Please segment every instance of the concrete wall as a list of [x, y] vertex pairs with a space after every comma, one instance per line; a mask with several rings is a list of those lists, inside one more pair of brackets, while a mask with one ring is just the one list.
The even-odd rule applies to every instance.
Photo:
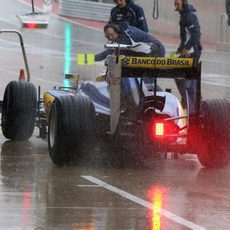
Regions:
[[[203, 42], [212, 44], [218, 42], [220, 37], [220, 15], [226, 12], [225, 7], [225, 0], [189, 0], [189, 3], [193, 5], [197, 9], [197, 13], [201, 24], [202, 40]], [[150, 31], [157, 34], [168, 35], [177, 38], [179, 31], [179, 25], [178, 27], [179, 19], [178, 12], [174, 11], [174, 0], [158, 0], [159, 4], [159, 9], [160, 15], [158, 20], [153, 20], [152, 16], [153, 6], [153, 0], [138, 0], [137, 3], [142, 6], [145, 12], [149, 26]]]
[[[224, 30], [221, 30], [221, 14], [224, 14], [226, 12], [225, 5], [225, 0], [188, 0], [190, 4], [191, 4], [197, 9], [197, 13], [200, 21], [201, 27], [202, 39], [202, 43], [213, 45], [219, 43], [221, 37], [225, 39], [225, 41], [220, 41], [223, 43], [228, 43], [230, 47], [230, 28], [226, 24], [223, 26]], [[175, 10], [174, 4], [174, 0], [158, 0], [159, 4], [159, 19], [155, 21], [152, 17], [153, 9], [153, 4], [154, 0], [135, 0], [136, 3], [143, 7], [147, 20], [149, 27], [150, 32], [156, 35], [161, 35], [168, 39], [173, 39], [173, 38], [178, 40], [179, 36], [179, 14]], [[90, 0], [59, 0], [60, 6], [65, 5], [69, 2], [76, 3], [76, 8], [81, 11], [83, 11], [77, 6], [78, 2], [85, 2], [86, 7], [90, 9], [92, 8], [91, 5], [95, 5], [97, 1], [99, 5], [104, 3], [111, 7], [111, 2], [115, 7], [114, 0], [95, 0], [90, 4]], [[71, 16], [81, 17], [82, 12], [75, 13]], [[105, 8], [100, 10], [105, 13], [109, 13], [110, 10]], [[90, 14], [86, 13], [88, 20]], [[70, 7], [72, 11], [75, 7]], [[98, 15], [97, 20], [100, 20]], [[98, 9], [96, 13], [99, 13]], [[68, 12], [66, 14], [70, 16]], [[106, 16], [106, 20], [107, 18], [110, 16]], [[95, 20], [95, 17], [91, 18]]]

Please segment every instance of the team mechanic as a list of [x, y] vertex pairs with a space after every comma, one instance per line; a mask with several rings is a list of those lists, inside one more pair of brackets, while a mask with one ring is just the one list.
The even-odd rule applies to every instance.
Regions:
[[[123, 30], [119, 25], [111, 23], [105, 25], [104, 30], [105, 36], [109, 41], [114, 42], [121, 44], [131, 45], [135, 47], [128, 50], [121, 50], [120, 53], [121, 55], [130, 56], [141, 56], [160, 57], [164, 57], [165, 55], [165, 48], [161, 42], [154, 37], [147, 33], [135, 27], [129, 26], [128, 26], [126, 30]], [[100, 61], [105, 59], [108, 55], [113, 53], [115, 51], [109, 49], [95, 55], [95, 61]], [[124, 90], [129, 90], [129, 81], [127, 78], [123, 79], [122, 80], [122, 86]], [[143, 81], [151, 86], [152, 82], [151, 79], [145, 78]], [[134, 45], [138, 44], [138, 46]]]
[[144, 31], [144, 32], [148, 32], [148, 28], [145, 16], [143, 9], [139, 5], [135, 4], [132, 0], [115, 0], [113, 1], [117, 4], [116, 5], [111, 11], [109, 23], [122, 24], [120, 23], [125, 21], [131, 26], [133, 26], [138, 28]]
[[[139, 43], [139, 46], [138, 46], [129, 50], [123, 51], [119, 54], [123, 54], [127, 56], [145, 56], [160, 57], [164, 57], [165, 55], [165, 49], [163, 44], [158, 40], [154, 37], [147, 33], [137, 28], [132, 26], [128, 26], [126, 30], [121, 29], [119, 25], [111, 23], [108, 23], [104, 28], [104, 32], [105, 36], [109, 41], [114, 42], [121, 44], [124, 44], [134, 46]], [[113, 53], [113, 50], [107, 50], [95, 55], [95, 61], [100, 61], [105, 59], [108, 55]]]
[[[201, 36], [200, 27], [199, 21], [197, 17], [195, 8], [189, 4], [187, 0], [175, 0], [174, 5], [175, 3], [175, 10], [179, 12], [180, 16], [180, 38], [181, 42], [179, 47], [176, 52], [182, 57], [190, 57], [199, 60], [201, 53], [202, 48], [200, 41]], [[186, 88], [188, 92], [189, 106], [189, 113], [193, 113], [195, 109], [196, 91], [197, 80], [187, 80], [177, 79], [176, 82], [177, 86], [182, 98], [182, 104], [185, 108], [186, 102]]]

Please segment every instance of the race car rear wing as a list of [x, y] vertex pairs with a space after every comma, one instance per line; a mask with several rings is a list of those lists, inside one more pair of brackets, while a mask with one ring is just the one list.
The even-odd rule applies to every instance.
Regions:
[[[197, 62], [191, 58], [176, 58], [142, 57], [131, 57], [110, 55], [106, 58], [106, 62], [108, 66], [108, 79], [110, 95], [110, 106], [111, 110], [110, 125], [110, 133], [114, 133], [116, 129], [119, 120], [120, 114], [121, 87], [121, 78], [153, 78], [155, 85], [154, 94], [156, 97], [156, 87], [158, 78], [167, 78], [176, 79], [180, 78], [185, 79], [197, 79], [197, 93], [196, 110], [198, 114], [199, 112], [201, 93], [201, 62]], [[142, 80], [140, 86], [140, 92], [142, 89]]]
[[201, 63], [196, 61], [191, 58], [169, 58], [155, 57], [157, 58], [151, 57], [120, 57], [121, 65], [121, 77], [131, 77], [140, 78], [144, 77], [151, 78], [174, 78], [195, 79], [199, 80], [201, 76]]

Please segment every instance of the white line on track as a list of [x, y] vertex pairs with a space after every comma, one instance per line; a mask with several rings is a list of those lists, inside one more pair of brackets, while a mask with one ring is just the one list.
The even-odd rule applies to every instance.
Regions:
[[230, 85], [229, 85], [222, 83], [215, 82], [203, 81], [202, 79], [202, 83], [216, 86], [220, 86], [228, 88], [230, 88]]
[[121, 196], [140, 205], [149, 209], [153, 209], [157, 211], [163, 216], [169, 219], [190, 229], [199, 230], [204, 230], [205, 228], [201, 226], [195, 224], [189, 221], [170, 212], [166, 210], [162, 209], [158, 207], [154, 207], [151, 203], [144, 200], [125, 191], [115, 187], [92, 176], [84, 176], [82, 175], [81, 177], [99, 186], [103, 187], [103, 188]]
[[93, 184], [87, 185], [80, 185], [80, 184], [76, 186], [81, 187], [97, 187], [95, 188], [100, 187], [102, 186], [98, 185], [91, 185]]
[[48, 80], [47, 79], [37, 78], [38, 79], [34, 79], [40, 82], [45, 82], [49, 83], [60, 86], [63, 84], [61, 82], [57, 82]]
[[217, 74], [207, 73], [203, 73], [202, 76], [202, 83], [211, 85], [227, 87], [228, 88], [230, 87], [229, 76], [227, 75]]
[[0, 17], [0, 21], [2, 21], [11, 25], [14, 26], [18, 27], [18, 23], [14, 23], [4, 18]]

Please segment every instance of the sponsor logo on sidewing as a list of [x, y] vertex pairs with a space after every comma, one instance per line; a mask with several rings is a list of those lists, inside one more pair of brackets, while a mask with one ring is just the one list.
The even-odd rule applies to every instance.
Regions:
[[135, 57], [126, 57], [125, 60], [122, 60], [122, 65], [124, 66], [133, 67], [152, 68], [188, 68], [193, 66], [193, 59], [189, 58], [157, 58]]

